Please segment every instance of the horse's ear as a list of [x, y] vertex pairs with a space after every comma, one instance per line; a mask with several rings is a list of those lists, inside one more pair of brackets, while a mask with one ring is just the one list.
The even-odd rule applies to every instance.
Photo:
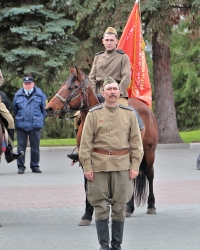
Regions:
[[78, 70], [77, 66], [74, 66], [74, 69], [77, 76], [78, 74]]
[[69, 67], [70, 71], [71, 75], [72, 73], [76, 73], [76, 69], [71, 66]]
[[77, 78], [80, 80], [82, 79], [83, 74], [81, 70], [75, 66]]

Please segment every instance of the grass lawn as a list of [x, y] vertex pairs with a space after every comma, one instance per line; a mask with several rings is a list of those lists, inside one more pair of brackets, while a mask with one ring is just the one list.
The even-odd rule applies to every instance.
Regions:
[[200, 130], [195, 130], [197, 131], [182, 132], [180, 132], [180, 135], [184, 142], [188, 143], [195, 142], [199, 142], [200, 144]]
[[[42, 139], [40, 142], [40, 146], [47, 147], [65, 146], [76, 146], [76, 139], [74, 138], [68, 138], [66, 139]], [[196, 130], [198, 131], [181, 132], [180, 133], [181, 138], [182, 138], [185, 143], [198, 142], [200, 142], [200, 130]], [[15, 145], [17, 145], [17, 143], [15, 140]]]
[[68, 138], [66, 139], [51, 139], [43, 140], [43, 138], [40, 142], [40, 146], [53, 146], [51, 147], [58, 146], [75, 146], [76, 144], [76, 139], [74, 138]]

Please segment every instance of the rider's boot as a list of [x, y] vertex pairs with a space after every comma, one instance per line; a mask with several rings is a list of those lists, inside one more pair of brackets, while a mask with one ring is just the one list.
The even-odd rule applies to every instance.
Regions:
[[[8, 145], [6, 148], [5, 154], [5, 158], [8, 164], [9, 163], [13, 161], [13, 160], [17, 159], [25, 154], [24, 153], [23, 151], [22, 151], [18, 153], [13, 153], [13, 148], [11, 144], [9, 142]], [[14, 141], [14, 129], [7, 129], [7, 131], [12, 141]]]
[[[79, 159], [78, 152], [74, 150], [78, 147], [76, 147], [71, 153], [67, 154], [68, 157], [74, 161], [72, 162], [76, 162], [80, 160]], [[77, 136], [78, 129], [75, 129], [75, 132]]]

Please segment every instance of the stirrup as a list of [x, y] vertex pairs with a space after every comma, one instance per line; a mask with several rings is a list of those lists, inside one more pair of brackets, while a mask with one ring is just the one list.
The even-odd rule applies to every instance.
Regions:
[[78, 152], [74, 152], [76, 153], [73, 152], [78, 148], [76, 146], [75, 148], [71, 153], [67, 154], [68, 157], [72, 160], [73, 160], [74, 163], [78, 161], [79, 161], [79, 159]]
[[11, 156], [13, 159], [17, 159], [24, 155], [24, 151], [20, 151], [19, 153], [13, 153], [12, 151]]

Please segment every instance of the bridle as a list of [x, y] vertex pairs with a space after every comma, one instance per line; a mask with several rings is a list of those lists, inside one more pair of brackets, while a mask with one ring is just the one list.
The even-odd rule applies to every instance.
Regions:
[[[75, 89], [73, 88], [73, 90], [67, 98], [63, 98], [62, 96], [57, 93], [55, 96], [59, 98], [64, 104], [64, 106], [61, 112], [64, 113], [72, 112], [72, 108], [71, 110], [69, 103], [73, 100], [77, 99], [80, 100], [80, 107], [77, 109], [75, 110], [79, 110], [88, 109], [84, 106], [84, 102], [85, 102], [87, 97], [86, 92], [87, 87], [88, 89], [88, 83], [87, 79], [89, 79], [84, 75], [85, 78], [83, 80], [80, 84], [81, 85], [77, 85], [75, 81], [71, 84], [74, 87], [78, 87]], [[64, 83], [66, 84], [69, 82], [67, 81]], [[80, 90], [80, 91], [78, 94], [77, 92]], [[76, 75], [73, 76], [76, 77]], [[74, 108], [73, 111], [75, 111]], [[71, 88], [70, 86], [69, 88]]]

